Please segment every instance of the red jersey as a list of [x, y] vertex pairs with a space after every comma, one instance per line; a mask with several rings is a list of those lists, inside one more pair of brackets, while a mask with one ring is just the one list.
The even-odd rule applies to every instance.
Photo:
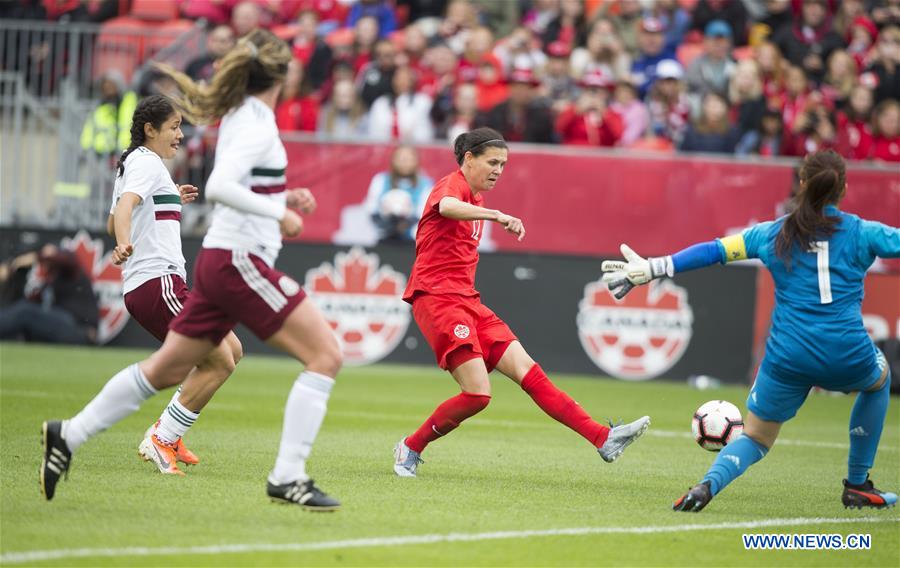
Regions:
[[438, 210], [441, 199], [448, 196], [476, 206], [483, 206], [483, 196], [473, 194], [461, 170], [457, 170], [436, 183], [429, 196], [417, 229], [416, 240], [416, 256], [410, 278], [403, 299], [411, 303], [416, 294], [457, 294], [470, 297], [479, 295], [474, 286], [477, 262], [479, 258], [478, 249], [485, 220], [461, 221], [450, 219], [441, 215]]

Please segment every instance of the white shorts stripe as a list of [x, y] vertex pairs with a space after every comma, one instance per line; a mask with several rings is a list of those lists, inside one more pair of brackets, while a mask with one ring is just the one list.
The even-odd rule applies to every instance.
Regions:
[[164, 275], [160, 278], [161, 290], [161, 295], [166, 305], [171, 312], [176, 315], [178, 314], [179, 310], [175, 308], [170, 298], [169, 288], [171, 284], [169, 275]]
[[183, 305], [178, 298], [177, 294], [174, 289], [174, 281], [172, 275], [168, 275], [169, 281], [169, 287], [171, 298], [173, 304], [177, 309], [178, 313], [183, 310]]
[[241, 253], [243, 258], [242, 263], [246, 267], [247, 273], [258, 288], [257, 291], [260, 295], [264, 294], [270, 298], [277, 307], [272, 309], [277, 312], [281, 310], [288, 302], [287, 298], [269, 281], [263, 277], [251, 260], [246, 252]]
[[232, 262], [237, 269], [245, 283], [276, 313], [286, 306], [288, 302], [287, 298], [262, 276], [249, 258], [248, 254], [243, 251], [233, 251]]

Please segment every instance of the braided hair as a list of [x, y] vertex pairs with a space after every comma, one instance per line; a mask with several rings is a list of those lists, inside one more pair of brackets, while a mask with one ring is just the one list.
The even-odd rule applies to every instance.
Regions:
[[145, 126], [148, 122], [158, 131], [171, 115], [177, 111], [171, 99], [161, 95], [151, 95], [141, 100], [134, 111], [130, 130], [131, 142], [129, 146], [122, 154], [117, 163], [117, 177], [124, 175], [124, 164], [129, 154], [146, 142]]

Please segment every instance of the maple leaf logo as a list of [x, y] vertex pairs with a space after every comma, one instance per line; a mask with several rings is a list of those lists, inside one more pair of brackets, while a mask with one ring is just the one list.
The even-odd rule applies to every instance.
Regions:
[[597, 366], [611, 375], [628, 380], [644, 380], [653, 378], [669, 370], [684, 354], [692, 335], [693, 314], [687, 299], [687, 291], [670, 280], [659, 280], [637, 287], [621, 300], [616, 300], [605, 284], [599, 280], [586, 284], [584, 296], [580, 303], [577, 324], [581, 345]]
[[107, 343], [118, 335], [129, 320], [129, 315], [125, 306], [123, 295], [122, 270], [112, 262], [111, 252], [104, 254], [104, 245], [100, 239], [93, 239], [85, 230], [81, 230], [73, 237], [64, 237], [61, 241], [61, 247], [72, 252], [87, 275], [91, 278], [93, 289], [98, 299], [98, 303], [100, 319], [98, 333], [98, 342], [102, 344]]
[[406, 285], [406, 277], [389, 266], [381, 266], [379, 256], [374, 253], [366, 253], [361, 247], [353, 247], [350, 251], [337, 253], [333, 264], [324, 263], [306, 273], [305, 288], [322, 312], [335, 333], [341, 346], [346, 364], [353, 366], [369, 364], [382, 359], [392, 352], [403, 338], [410, 322], [410, 307], [401, 298]]

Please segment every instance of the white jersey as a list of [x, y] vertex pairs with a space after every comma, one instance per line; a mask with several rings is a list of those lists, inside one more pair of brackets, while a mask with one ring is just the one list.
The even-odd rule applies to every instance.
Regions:
[[[255, 96], [248, 96], [240, 106], [222, 118], [215, 155], [215, 169], [225, 162], [235, 173], [235, 179], [243, 189], [284, 205], [285, 201], [287, 155], [280, 138], [273, 111]], [[203, 248], [212, 248], [247, 251], [260, 257], [272, 267], [282, 246], [282, 239], [279, 221], [273, 218], [245, 212], [221, 203], [216, 203], [211, 224], [203, 243]]]
[[116, 177], [110, 213], [112, 215], [118, 201], [124, 193], [135, 193], [142, 201], [133, 209], [130, 238], [135, 252], [123, 265], [123, 292], [128, 293], [149, 280], [169, 274], [177, 274], [186, 280], [185, 260], [182, 253], [180, 229], [181, 209], [181, 197], [178, 189], [161, 159], [156, 153], [144, 147], [138, 147], [125, 159], [123, 176]]

